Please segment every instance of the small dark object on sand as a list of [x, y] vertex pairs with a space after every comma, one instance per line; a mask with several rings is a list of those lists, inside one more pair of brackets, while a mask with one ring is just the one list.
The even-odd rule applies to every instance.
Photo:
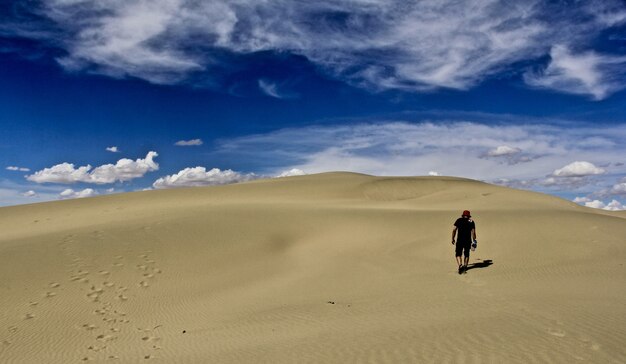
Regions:
[[183, 330], [182, 332], [183, 334], [186, 333], [186, 330]]
[[326, 303], [333, 304], [334, 306], [335, 302], [333, 301], [329, 301]]

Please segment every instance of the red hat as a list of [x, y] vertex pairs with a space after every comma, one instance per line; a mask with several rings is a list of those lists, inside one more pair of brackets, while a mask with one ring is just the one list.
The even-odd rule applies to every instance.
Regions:
[[464, 210], [462, 214], [462, 216], [466, 216], [471, 217], [470, 211], [468, 210]]

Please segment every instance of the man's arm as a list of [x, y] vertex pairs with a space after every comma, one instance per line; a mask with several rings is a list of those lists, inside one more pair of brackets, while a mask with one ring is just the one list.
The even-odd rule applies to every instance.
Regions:
[[452, 245], [456, 244], [455, 243], [455, 238], [457, 230], [457, 227], [455, 226], [453, 227], [452, 236]]
[[472, 237], [475, 241], [476, 239], [476, 224], [471, 224], [475, 226], [472, 227]]

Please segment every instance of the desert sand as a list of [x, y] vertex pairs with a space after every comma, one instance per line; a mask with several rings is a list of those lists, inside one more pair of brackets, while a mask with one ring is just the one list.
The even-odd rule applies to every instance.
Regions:
[[[0, 208], [0, 363], [77, 363], [85, 361], [131, 363], [521, 363], [626, 363], [626, 215], [587, 208], [552, 196], [506, 188], [464, 179], [438, 177], [386, 178], [347, 173], [324, 174], [265, 180], [226, 186], [140, 192]], [[465, 208], [471, 210], [477, 225], [479, 249], [471, 255], [469, 272], [457, 275], [451, 239], [452, 224]]]

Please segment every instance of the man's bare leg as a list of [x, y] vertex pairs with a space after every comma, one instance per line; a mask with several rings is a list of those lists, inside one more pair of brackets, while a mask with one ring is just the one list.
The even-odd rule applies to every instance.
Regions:
[[462, 264], [462, 260], [461, 256], [457, 256], [456, 259], [458, 267], [458, 273], [461, 274], [462, 274], [463, 270]]
[[469, 259], [469, 257], [464, 257], [464, 268], [466, 269], [468, 265]]

